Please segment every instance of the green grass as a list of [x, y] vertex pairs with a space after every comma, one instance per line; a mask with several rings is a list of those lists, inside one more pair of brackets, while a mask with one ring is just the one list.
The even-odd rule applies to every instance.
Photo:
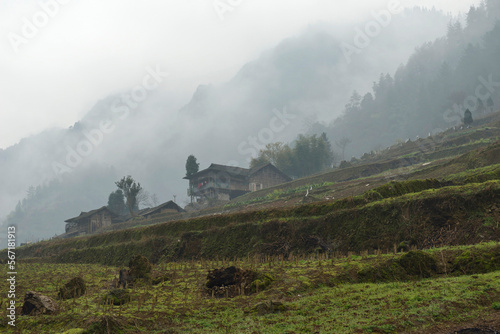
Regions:
[[308, 189], [312, 187], [316, 192], [320, 188], [326, 188], [330, 187], [336, 183], [333, 182], [325, 182], [318, 184], [304, 185], [293, 188], [283, 189], [275, 189], [271, 192], [263, 196], [244, 201], [236, 200], [233, 202], [224, 206], [225, 210], [253, 204], [258, 203], [264, 203], [271, 202], [275, 201], [279, 199], [287, 199], [295, 195], [300, 194], [305, 194]]
[[[375, 267], [382, 262], [399, 258], [401, 254], [370, 255], [363, 253], [340, 258], [330, 258], [325, 254], [312, 257], [300, 257], [263, 259], [249, 258], [240, 260], [192, 261], [160, 264], [154, 267], [154, 275], [166, 275], [170, 279], [156, 286], [142, 285], [131, 289], [132, 302], [121, 306], [101, 305], [100, 301], [120, 268], [96, 265], [20, 263], [18, 269], [16, 302], [21, 307], [24, 291], [33, 290], [53, 298], [57, 296], [58, 288], [75, 276], [82, 276], [87, 283], [87, 294], [75, 300], [57, 301], [60, 310], [56, 315], [33, 317], [18, 317], [15, 330], [6, 326], [5, 307], [1, 311], [0, 330], [7, 333], [60, 333], [70, 330], [78, 334], [77, 329], [102, 328], [102, 323], [107, 321], [116, 333], [165, 333], [166, 328], [172, 333], [377, 333], [417, 332], [441, 324], [451, 322], [456, 324], [492, 314], [500, 308], [500, 271], [457, 276], [441, 272], [431, 278], [369, 283], [336, 283], [333, 278], [346, 270]], [[252, 270], [274, 277], [271, 285], [258, 293], [230, 298], [213, 298], [203, 290], [207, 271], [231, 265]], [[498, 242], [468, 247], [464, 246], [429, 250], [435, 256], [448, 251], [446, 261], [463, 253], [476, 251], [487, 252], [498, 247]], [[270, 300], [283, 303], [285, 311], [260, 315], [252, 309], [256, 304]], [[0, 288], [6, 292], [6, 282], [1, 281]], [[0, 296], [3, 306], [7, 296]]]

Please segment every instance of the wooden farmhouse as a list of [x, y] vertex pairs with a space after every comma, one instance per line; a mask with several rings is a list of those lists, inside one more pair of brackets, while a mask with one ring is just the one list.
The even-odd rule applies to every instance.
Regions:
[[281, 171], [276, 167], [270, 163], [265, 165], [251, 169], [249, 170], [248, 175], [249, 187], [249, 191], [255, 191], [275, 186], [287, 182], [292, 181], [292, 179]]
[[118, 219], [117, 215], [104, 206], [105, 207], [88, 212], [82, 212], [79, 216], [72, 218], [66, 220], [66, 236], [71, 237], [85, 234], [89, 234], [93, 233], [114, 223]]
[[188, 196], [192, 196], [202, 201], [204, 199], [213, 199], [223, 201], [228, 201], [244, 194], [274, 186], [290, 181], [292, 179], [271, 164], [267, 164], [257, 168], [249, 169], [220, 165], [211, 163], [210, 167], [188, 177], [183, 178], [189, 180]]
[[175, 213], [185, 212], [185, 210], [183, 209], [173, 201], [169, 201], [167, 202], [162, 204], [156, 207], [143, 210], [139, 211], [139, 215], [147, 219], [152, 217], [154, 215], [170, 213], [176, 214]]

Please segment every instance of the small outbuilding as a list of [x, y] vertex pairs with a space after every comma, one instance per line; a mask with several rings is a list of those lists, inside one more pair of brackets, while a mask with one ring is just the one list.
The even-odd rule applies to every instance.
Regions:
[[171, 213], [173, 214], [178, 213], [185, 212], [185, 210], [183, 209], [173, 201], [169, 201], [165, 203], [164, 203], [153, 208], [142, 210], [139, 212], [139, 216], [141, 216], [147, 219], [154, 215], [160, 214]]

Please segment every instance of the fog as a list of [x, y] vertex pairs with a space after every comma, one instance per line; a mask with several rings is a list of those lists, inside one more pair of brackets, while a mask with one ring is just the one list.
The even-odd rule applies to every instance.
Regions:
[[[386, 8], [389, 1], [372, 1], [342, 2], [297, 0], [293, 1], [243, 1], [231, 11], [224, 12], [222, 21], [210, 1], [190, 1], [174, 5], [170, 2], [149, 0], [138, 3], [131, 1], [61, 1], [53, 15], [39, 31], [14, 48], [8, 35], [13, 33], [23, 37], [24, 20], [32, 21], [41, 10], [39, 1], [3, 1], [0, 8], [0, 29], [1, 41], [0, 60], [1, 82], [0, 147], [6, 148], [30, 134], [35, 134], [50, 126], [67, 127], [80, 119], [96, 101], [115, 91], [133, 86], [148, 64], [161, 64], [171, 75], [175, 84], [167, 88], [184, 97], [191, 94], [198, 84], [222, 82], [231, 78], [245, 62], [255, 59], [262, 51], [271, 48], [285, 38], [296, 34], [308, 25], [319, 21], [345, 23], [352, 30], [352, 23], [364, 21], [372, 11]], [[404, 5], [424, 4], [451, 12], [464, 11], [476, 1], [400, 1]], [[47, 0], [40, 3], [51, 3]]]
[[[35, 221], [27, 223], [31, 228], [22, 235], [26, 240], [38, 237], [46, 238], [64, 231], [63, 219], [105, 205], [116, 180], [125, 175], [131, 175], [163, 202], [176, 196], [181, 206], [186, 199], [185, 160], [190, 153], [196, 155], [202, 169], [214, 163], [248, 166], [249, 159], [268, 141], [291, 141], [317, 121], [330, 121], [340, 115], [353, 90], [368, 91], [381, 72], [394, 72], [420, 44], [443, 36], [452, 17], [463, 19], [459, 14], [480, 1], [401, 1], [399, 7], [425, 6], [426, 11], [402, 10], [392, 14], [386, 26], [371, 37], [368, 45], [347, 57], [342, 44], [356, 45], [356, 32], [375, 20], [373, 14], [389, 8], [389, 1], [363, 1], [334, 3], [330, 1], [241, 1], [239, 5], [214, 8], [217, 2], [196, 0], [173, 5], [168, 2], [151, 0], [138, 2], [117, 1], [5, 1], [0, 4], [0, 52], [0, 148], [0, 209], [4, 218], [25, 195], [29, 186], [50, 185], [52, 197], [44, 199], [43, 206], [51, 223], [37, 231]], [[35, 30], [24, 26], [43, 16], [42, 3], [52, 15]], [[67, 201], [64, 213], [60, 209], [63, 196]], [[74, 195], [70, 202], [67, 191]]]

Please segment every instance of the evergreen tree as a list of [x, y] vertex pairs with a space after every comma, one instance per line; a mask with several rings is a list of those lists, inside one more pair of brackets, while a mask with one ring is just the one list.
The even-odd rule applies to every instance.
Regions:
[[361, 95], [356, 91], [354, 91], [349, 101], [349, 102], [345, 107], [346, 114], [348, 112], [356, 112], [360, 110], [361, 103], [362, 99]]
[[195, 174], [199, 171], [199, 163], [197, 163], [197, 160], [195, 156], [193, 155], [189, 155], [187, 159], [185, 167], [186, 167], [186, 177], [189, 177]]
[[453, 47], [458, 45], [462, 43], [463, 31], [462, 24], [458, 21], [457, 20], [454, 24], [450, 22], [448, 26], [447, 39], [449, 45]]
[[466, 126], [470, 126], [473, 122], [472, 114], [470, 110], [468, 109], [467, 109], [464, 114], [464, 123]]
[[[185, 167], [186, 169], [186, 177], [190, 177], [195, 174], [199, 171], [199, 163], [197, 162], [197, 158], [193, 155], [189, 155], [187, 159]], [[193, 201], [193, 191], [191, 181], [190, 184], [189, 193], [191, 200], [191, 204]]]
[[116, 190], [116, 191], [111, 193], [108, 198], [108, 208], [115, 213], [119, 215], [122, 215], [126, 213], [127, 208], [125, 204], [123, 191], [121, 189]]

